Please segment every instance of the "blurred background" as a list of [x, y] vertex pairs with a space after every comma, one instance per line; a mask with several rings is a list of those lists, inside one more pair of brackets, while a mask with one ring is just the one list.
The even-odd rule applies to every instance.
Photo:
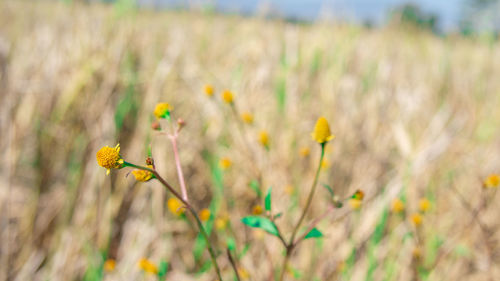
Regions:
[[[305, 240], [294, 252], [284, 280], [498, 280], [500, 273], [500, 225], [494, 174], [500, 174], [500, 48], [498, 34], [500, 26], [500, 0], [405, 1], [399, 0], [179, 1], [175, 0], [59, 1], [2, 0], [0, 8], [0, 280], [216, 280], [210, 260], [189, 216], [179, 216], [165, 204], [170, 196], [157, 181], [137, 184], [129, 169], [113, 170], [109, 176], [96, 162], [95, 153], [102, 147], [120, 144], [123, 159], [141, 166], [151, 153], [159, 171], [175, 188], [179, 186], [170, 141], [151, 128], [157, 102], [170, 102], [174, 119], [181, 118], [187, 122], [179, 137], [180, 156], [192, 205], [210, 210], [211, 239], [219, 250], [218, 260], [225, 280], [235, 280], [224, 249], [233, 250], [242, 280], [277, 280], [285, 251], [277, 238], [246, 226], [240, 221], [263, 203], [265, 192], [272, 186], [273, 212], [283, 214], [276, 222], [287, 238], [301, 214], [321, 151], [310, 135], [317, 118], [325, 115], [336, 138], [328, 144], [313, 205], [306, 218], [306, 223], [322, 215], [331, 205], [327, 184], [339, 198], [347, 198], [357, 190], [365, 191], [362, 206], [345, 205], [324, 217], [317, 226], [324, 237]], [[251, 122], [235, 113], [219, 97], [224, 89], [232, 90], [238, 112], [252, 115]], [[140, 265], [145, 258], [156, 267], [156, 273]], [[262, 131], [269, 135], [269, 148], [262, 147]], [[214, 96], [206, 95], [206, 84], [214, 87]], [[422, 223], [415, 224], [414, 214], [422, 215]]]

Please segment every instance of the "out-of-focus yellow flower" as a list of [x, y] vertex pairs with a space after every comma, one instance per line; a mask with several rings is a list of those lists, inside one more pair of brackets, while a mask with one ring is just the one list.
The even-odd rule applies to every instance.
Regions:
[[326, 169], [330, 167], [330, 163], [327, 159], [323, 159], [321, 163], [321, 169]]
[[225, 229], [227, 227], [228, 223], [229, 220], [228, 220], [227, 216], [221, 216], [215, 220], [215, 225], [216, 229], [221, 230]]
[[228, 104], [232, 104], [234, 100], [233, 94], [232, 92], [228, 90], [224, 90], [222, 93], [222, 97], [223, 101], [227, 103]]
[[423, 216], [419, 213], [414, 213], [410, 218], [412, 222], [416, 227], [420, 226], [423, 222]]
[[212, 97], [214, 94], [214, 87], [212, 85], [208, 84], [207, 83], [204, 87], [204, 91], [205, 93], [208, 97]]
[[484, 180], [483, 185], [484, 187], [489, 188], [495, 188], [499, 187], [500, 183], [500, 176], [496, 174], [491, 174]]
[[252, 124], [254, 120], [254, 116], [249, 112], [243, 112], [240, 117], [241, 117], [241, 118], [244, 122], [248, 124]]
[[422, 256], [422, 251], [420, 247], [419, 246], [415, 246], [415, 247], [412, 252], [412, 255], [414, 259], [420, 259]]
[[310, 154], [310, 148], [308, 147], [301, 147], [299, 152], [300, 156], [305, 157], [309, 156]]
[[155, 108], [153, 112], [157, 119], [159, 119], [166, 118], [171, 110], [174, 109], [167, 103], [158, 103]]
[[314, 130], [311, 135], [313, 139], [314, 140], [320, 144], [323, 144], [333, 139], [334, 137], [335, 136], [331, 134], [329, 124], [325, 117], [320, 117], [317, 121], [315, 125]]
[[404, 211], [405, 206], [403, 201], [398, 198], [397, 198], [392, 201], [392, 207], [391, 205], [392, 212], [396, 213], [400, 213]]
[[263, 213], [263, 209], [261, 205], [254, 205], [252, 208], [252, 214], [255, 215], [259, 215]]
[[357, 210], [361, 208], [362, 204], [362, 200], [353, 198], [348, 201], [348, 202], [350, 206], [353, 210]]
[[223, 158], [219, 161], [219, 165], [221, 169], [225, 170], [229, 169], [232, 165], [232, 161], [229, 158], [225, 157]]
[[113, 148], [112, 148], [108, 146], [103, 147], [96, 153], [96, 157], [98, 164], [102, 167], [106, 168], [107, 170], [106, 174], [109, 175], [110, 171], [110, 169], [117, 168], [121, 167], [121, 166], [124, 162], [120, 155], [120, 145], [118, 144]]
[[[136, 180], [142, 182], [146, 182], [152, 179], [153, 175], [154, 174], [149, 171], [140, 169], [135, 169], [137, 170], [133, 170], [132, 173]], [[152, 169], [154, 167], [151, 165], [146, 166]]]
[[211, 213], [209, 209], [205, 208], [203, 209], [199, 212], [199, 217], [201, 221], [205, 222], [209, 220], [211, 215]]
[[286, 185], [288, 186], [285, 186], [285, 191], [289, 196], [290, 194], [290, 196], [295, 194], [295, 190], [294, 186], [290, 185]]
[[250, 276], [247, 270], [242, 267], [239, 267], [238, 269], [238, 273], [240, 277], [240, 278], [244, 280], [249, 279]]
[[113, 259], [108, 259], [104, 262], [103, 267], [106, 272], [110, 272], [114, 271], [114, 270], [116, 266], [116, 261]]
[[426, 198], [422, 198], [421, 200], [420, 198], [419, 205], [419, 210], [422, 212], [426, 212], [430, 209], [431, 205], [431, 202]]
[[140, 258], [138, 265], [140, 269], [147, 273], [154, 274], [158, 274], [158, 267], [153, 263], [147, 259], [146, 258], [142, 258], [141, 260]]
[[263, 146], [267, 148], [269, 147], [269, 135], [267, 131], [263, 130], [259, 132], [259, 143]]
[[167, 202], [167, 206], [170, 212], [175, 215], [179, 216], [183, 214], [185, 212], [183, 204], [180, 200], [174, 197], [170, 197]]
[[353, 195], [352, 197], [353, 199], [357, 199], [362, 201], [364, 198], [364, 193], [363, 191], [358, 189]]

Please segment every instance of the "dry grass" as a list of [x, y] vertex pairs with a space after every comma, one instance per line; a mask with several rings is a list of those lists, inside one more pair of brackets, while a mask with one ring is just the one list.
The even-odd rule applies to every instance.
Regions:
[[[109, 250], [117, 259], [116, 271], [105, 274], [104, 280], [154, 280], [153, 276], [143, 276], [136, 263], [142, 257], [171, 263], [167, 280], [214, 280], [212, 269], [196, 275], [208, 255], [199, 263], [194, 262], [192, 251], [196, 233], [187, 222], [174, 217], [165, 207], [166, 193], [157, 182], [136, 185], [125, 169], [113, 172], [108, 178], [95, 161], [95, 153], [101, 146], [121, 143], [123, 156], [130, 162], [143, 163], [149, 142], [160, 171], [177, 187], [178, 183], [169, 143], [150, 129], [153, 107], [159, 100], [172, 103], [175, 114], [188, 122], [180, 137], [181, 157], [192, 199], [197, 208], [207, 207], [217, 192], [216, 158], [230, 157], [234, 166], [223, 174], [223, 201], [219, 202], [220, 214], [229, 213], [233, 231], [212, 236], [219, 249], [224, 249], [227, 237], [235, 237], [239, 252], [247, 243], [251, 249], [239, 262], [250, 274], [250, 280], [269, 280], [281, 266], [283, 249], [278, 239], [252, 231], [240, 222], [258, 200], [248, 183], [253, 179], [250, 167], [255, 163], [263, 173], [263, 191], [273, 185], [273, 209], [286, 213], [277, 223], [288, 236], [306, 198], [319, 152], [309, 135], [317, 117], [325, 115], [337, 137], [327, 148], [328, 165], [321, 174], [320, 183], [328, 183], [343, 197], [361, 188], [368, 196], [361, 210], [341, 220], [335, 219], [346, 211], [342, 209], [322, 221], [319, 226], [326, 238], [302, 244], [291, 259], [292, 271], [300, 272], [300, 280], [494, 280], [500, 276], [498, 197], [493, 190], [482, 190], [481, 181], [487, 174], [500, 172], [500, 48], [497, 42], [438, 36], [400, 27], [370, 30], [348, 25], [299, 25], [276, 21], [196, 13], [143, 11], [122, 17], [110, 7], [0, 1], [0, 160], [0, 280], [100, 280], [92, 275], [102, 265], [101, 252]], [[249, 155], [229, 109], [219, 101], [207, 98], [202, 91], [204, 83], [214, 84], [218, 95], [225, 87], [234, 91], [239, 109], [253, 111], [256, 123], [245, 133], [255, 154]], [[399, 196], [406, 199], [408, 214], [416, 211], [419, 198], [430, 197], [433, 206], [417, 236], [407, 219], [388, 212], [391, 200]], [[308, 221], [327, 209], [326, 191], [319, 187]], [[417, 241], [423, 246], [422, 264], [429, 272], [415, 273], [412, 253]], [[267, 151], [258, 146], [257, 135], [262, 128], [271, 133], [271, 149]], [[489, 200], [494, 203], [482, 209], [475, 220], [457, 194], [457, 190], [474, 209]], [[233, 279], [227, 258], [222, 255], [218, 258], [227, 280]], [[312, 152], [309, 158], [299, 157], [299, 148], [309, 146]], [[486, 226], [480, 229], [477, 219]]]

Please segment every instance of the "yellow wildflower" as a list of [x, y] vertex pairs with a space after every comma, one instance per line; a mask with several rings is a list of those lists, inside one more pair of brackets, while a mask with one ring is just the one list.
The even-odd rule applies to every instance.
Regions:
[[259, 215], [263, 213], [263, 211], [262, 206], [258, 205], [254, 205], [256, 206], [253, 206], [252, 210], [252, 214], [255, 215]]
[[254, 120], [254, 119], [253, 115], [249, 112], [243, 112], [240, 117], [241, 117], [241, 118], [244, 122], [248, 124], [252, 124]]
[[250, 276], [247, 270], [241, 267], [238, 268], [238, 273], [241, 279], [244, 280], [249, 279]]
[[155, 108], [153, 112], [157, 119], [159, 119], [166, 118], [166, 117], [173, 108], [167, 103], [158, 103]]
[[327, 159], [323, 159], [321, 163], [321, 167], [322, 169], [326, 169], [330, 167], [330, 163]]
[[348, 201], [348, 202], [350, 206], [353, 210], [357, 210], [361, 208], [362, 204], [362, 200], [353, 198]]
[[267, 148], [269, 147], [269, 135], [266, 130], [261, 130], [259, 134], [259, 143], [263, 146]]
[[310, 155], [310, 151], [309, 147], [304, 147], [300, 148], [299, 154], [303, 157], [306, 157]]
[[431, 205], [431, 202], [426, 198], [422, 198], [419, 202], [419, 210], [422, 212], [426, 212], [430, 209]]
[[103, 267], [106, 272], [110, 272], [114, 271], [114, 270], [116, 266], [116, 261], [113, 259], [107, 259], [104, 263]]
[[147, 259], [143, 258], [141, 258], [138, 264], [140, 269], [148, 273], [155, 274], [159, 273], [158, 272], [158, 269], [156, 265]]
[[225, 170], [229, 169], [232, 165], [232, 161], [229, 158], [225, 157], [223, 158], [219, 161], [219, 165], [221, 168], [221, 169]]
[[288, 186], [285, 186], [285, 191], [289, 196], [290, 194], [290, 196], [295, 194], [295, 190], [294, 186], [290, 185], [286, 185]]
[[325, 117], [320, 117], [317, 121], [315, 125], [313, 133], [311, 135], [313, 139], [317, 142], [321, 144], [323, 144], [333, 139], [334, 137], [335, 136], [331, 134], [330, 129], [328, 122]]
[[199, 215], [200, 220], [204, 222], [208, 221], [210, 219], [211, 213], [209, 209], [205, 208], [201, 210], [198, 215]]
[[396, 213], [400, 213], [404, 211], [405, 206], [403, 201], [398, 198], [397, 198], [392, 201], [392, 208], [391, 206], [392, 212]]
[[422, 256], [422, 251], [420, 247], [419, 246], [415, 246], [414, 250], [413, 248], [412, 254], [413, 258], [418, 259], [420, 259]]
[[484, 187], [489, 188], [495, 188], [499, 187], [500, 183], [500, 176], [496, 174], [491, 174], [484, 180], [483, 185]]
[[228, 224], [228, 218], [225, 216], [221, 216], [215, 220], [215, 225], [216, 229], [221, 230], [226, 228]]
[[110, 169], [115, 168], [119, 168], [124, 162], [120, 155], [120, 145], [118, 144], [113, 148], [107, 146], [103, 147], [96, 153], [96, 157], [98, 164], [102, 167], [106, 168], [107, 170], [106, 174], [108, 175], [110, 173]]
[[208, 97], [212, 97], [214, 93], [214, 89], [212, 85], [208, 84], [207, 83], [204, 87], [204, 91], [205, 93]]
[[[142, 182], [146, 182], [152, 179], [153, 175], [154, 174], [149, 171], [140, 169], [135, 169], [137, 170], [133, 170], [132, 173], [136, 180]], [[148, 165], [149, 168], [153, 168], [153, 166], [152, 165]]]
[[421, 214], [419, 213], [415, 213], [411, 216], [411, 220], [412, 222], [416, 227], [420, 226], [423, 222], [423, 218]]
[[170, 197], [167, 202], [167, 206], [170, 212], [173, 214], [178, 216], [184, 213], [185, 210], [184, 209], [183, 203], [178, 199], [174, 197]]
[[227, 103], [228, 104], [232, 104], [233, 102], [233, 98], [234, 100], [233, 94], [232, 92], [228, 90], [224, 90], [222, 94], [222, 97], [223, 101]]

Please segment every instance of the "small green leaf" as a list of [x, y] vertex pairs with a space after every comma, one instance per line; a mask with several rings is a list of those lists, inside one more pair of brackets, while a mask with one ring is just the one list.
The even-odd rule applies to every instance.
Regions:
[[333, 196], [334, 198], [334, 192], [332, 188], [328, 185], [327, 184], [323, 184], [323, 185], [327, 190], [330, 194], [332, 198]]
[[282, 216], [284, 214], [281, 212], [279, 213], [275, 215], [274, 214], [274, 219], [276, 219]]
[[230, 248], [228, 249], [232, 251], [236, 249], [236, 244], [235, 240], [231, 237], [228, 237], [227, 240], [227, 247]]
[[304, 239], [312, 238], [316, 238], [323, 237], [323, 235], [317, 228], [313, 228], [305, 237]]
[[159, 265], [158, 276], [160, 278], [164, 277], [166, 275], [168, 268], [169, 263], [163, 260], [162, 260]]
[[279, 236], [279, 234], [276, 225], [270, 220], [264, 217], [252, 216], [247, 216], [242, 219], [242, 222], [247, 225], [251, 227], [260, 228], [273, 235], [278, 236]]
[[267, 194], [265, 198], [265, 210], [267, 211], [271, 211], [271, 194], [272, 188], [271, 186], [268, 190]]
[[262, 193], [260, 189], [259, 182], [256, 180], [252, 180], [249, 184], [249, 185], [256, 193], [259, 199], [260, 198], [262, 197]]

